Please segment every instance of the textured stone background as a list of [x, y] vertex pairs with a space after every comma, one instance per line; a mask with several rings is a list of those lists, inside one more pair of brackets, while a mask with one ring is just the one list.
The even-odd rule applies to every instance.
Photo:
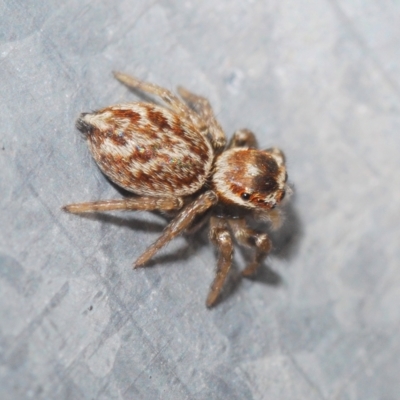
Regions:
[[[0, 0], [0, 228], [0, 399], [400, 399], [400, 207], [400, 1], [392, 0], [148, 1], [30, 1]], [[131, 263], [159, 234], [165, 222], [159, 216], [147, 213], [117, 213], [105, 216], [76, 217], [62, 213], [59, 207], [71, 202], [121, 196], [99, 172], [74, 125], [77, 114], [113, 103], [135, 99], [135, 95], [112, 78], [111, 70], [120, 70], [172, 88], [180, 84], [209, 97], [228, 135], [241, 126], [255, 130], [262, 146], [278, 145], [285, 150], [295, 194], [283, 231], [274, 235], [275, 251], [254, 281], [241, 281], [237, 275], [244, 262], [239, 251], [222, 304], [210, 311], [203, 306], [213, 275], [215, 255], [205, 235], [175, 241], [157, 257], [153, 267], [132, 272]]]

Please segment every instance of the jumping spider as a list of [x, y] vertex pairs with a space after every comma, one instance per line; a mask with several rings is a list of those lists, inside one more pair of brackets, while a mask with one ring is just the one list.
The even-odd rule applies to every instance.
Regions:
[[246, 217], [268, 220], [275, 226], [280, 225], [280, 213], [275, 207], [281, 203], [288, 189], [284, 154], [278, 149], [258, 150], [254, 134], [246, 129], [236, 131], [226, 147], [226, 137], [215, 117], [209, 101], [178, 86], [179, 98], [170, 91], [151, 83], [144, 82], [121, 73], [114, 73], [116, 78], [130, 88], [159, 97], [166, 106], [143, 102], [119, 104], [91, 113], [82, 113], [77, 121], [76, 128], [85, 134], [91, 153], [100, 168], [115, 184], [138, 196], [127, 198], [66, 205], [63, 210], [73, 213], [78, 213], [120, 210], [143, 210], [176, 211], [176, 216], [167, 226], [162, 234], [135, 262], [134, 267], [141, 267], [172, 239], [200, 222], [201, 217], [210, 224], [209, 238], [219, 250], [217, 272], [205, 304], [210, 307], [216, 303], [231, 266], [233, 253], [232, 233], [239, 245], [254, 248], [254, 257], [242, 273], [245, 278], [253, 275], [271, 248], [271, 242], [267, 234], [256, 231], [247, 226]]

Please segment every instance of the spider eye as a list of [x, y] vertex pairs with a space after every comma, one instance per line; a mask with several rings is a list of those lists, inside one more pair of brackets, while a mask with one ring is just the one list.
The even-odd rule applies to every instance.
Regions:
[[242, 193], [241, 198], [244, 200], [249, 200], [250, 198], [250, 194], [245, 192], [246, 193]]

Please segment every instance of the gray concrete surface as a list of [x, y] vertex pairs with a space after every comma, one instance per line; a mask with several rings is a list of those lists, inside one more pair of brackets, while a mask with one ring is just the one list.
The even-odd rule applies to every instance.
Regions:
[[[51, 1], [31, 2], [0, 0], [0, 229], [0, 399], [400, 399], [400, 207], [400, 1], [379, 0], [163, 1]], [[120, 193], [100, 174], [74, 124], [78, 113], [137, 97], [111, 77], [111, 70], [120, 70], [172, 88], [180, 84], [209, 97], [228, 135], [242, 126], [254, 130], [263, 146], [279, 145], [287, 154], [289, 173], [295, 192], [284, 230], [274, 234], [275, 251], [253, 282], [237, 278], [244, 261], [239, 251], [222, 304], [210, 311], [203, 306], [213, 275], [215, 256], [205, 234], [178, 239], [158, 256], [151, 268], [131, 271], [132, 262], [159, 234], [166, 222], [159, 216], [146, 213], [116, 213], [106, 216], [77, 217], [61, 213], [60, 206], [71, 202], [119, 197]]]

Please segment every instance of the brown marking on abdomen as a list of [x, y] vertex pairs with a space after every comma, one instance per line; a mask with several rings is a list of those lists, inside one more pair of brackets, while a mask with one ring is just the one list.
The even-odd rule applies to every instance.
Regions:
[[148, 108], [147, 106], [147, 112], [148, 120], [158, 128], [158, 130], [162, 130], [166, 129], [171, 130], [171, 127], [167, 119], [163, 114], [162, 112], [156, 110], [155, 111], [153, 107], [149, 106]]

